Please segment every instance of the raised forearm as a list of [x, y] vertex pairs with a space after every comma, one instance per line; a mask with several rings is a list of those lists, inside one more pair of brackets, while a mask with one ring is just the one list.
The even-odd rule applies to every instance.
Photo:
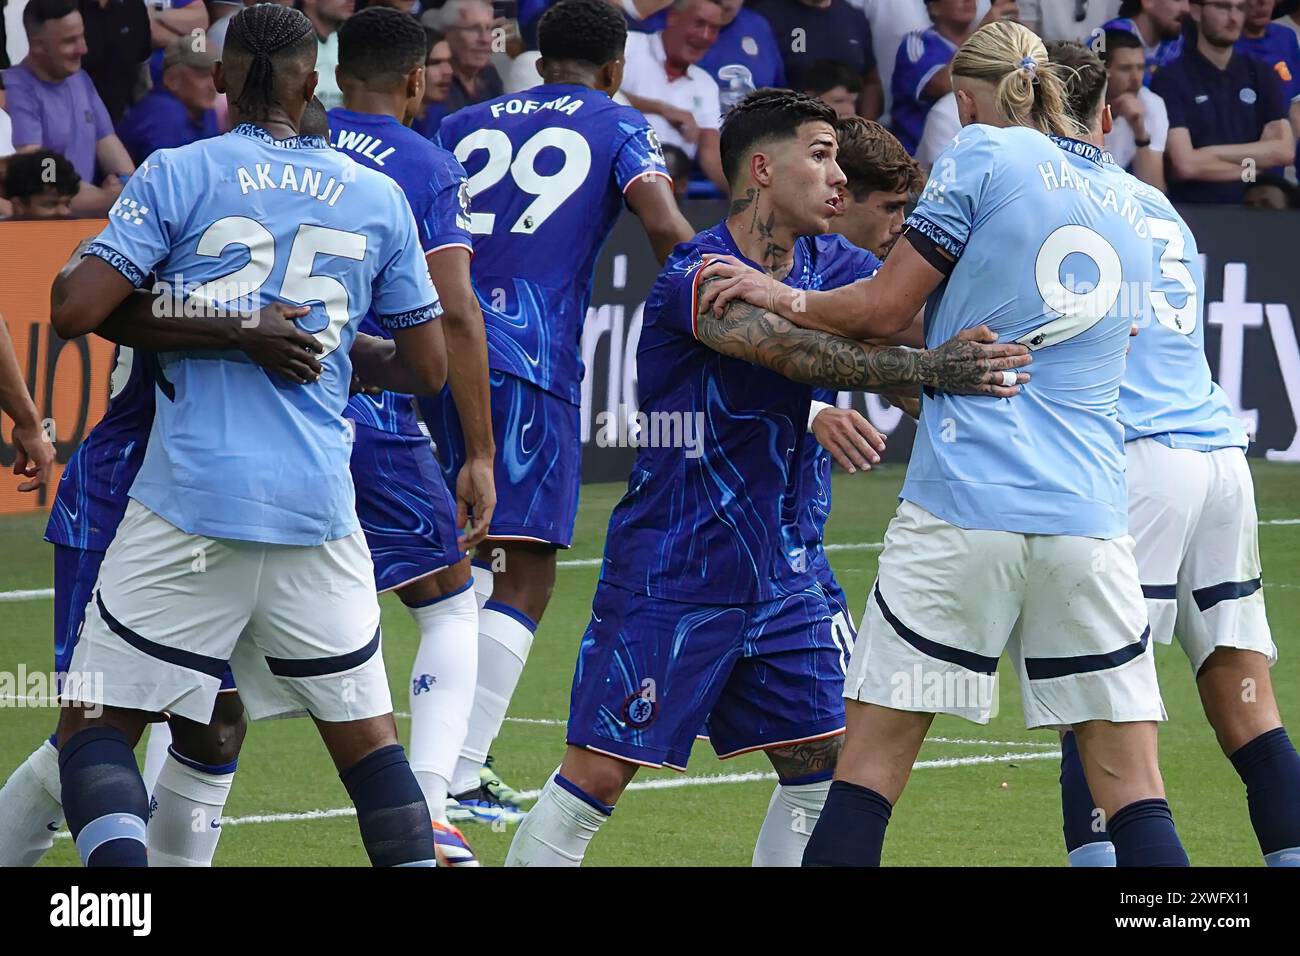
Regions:
[[921, 385], [939, 386], [941, 370], [933, 352], [897, 347], [877, 346], [815, 330], [797, 327], [782, 317], [744, 302], [731, 302], [720, 319], [707, 315], [700, 318], [698, 332], [700, 339], [720, 352], [759, 364], [795, 381], [832, 389], [893, 392]]
[[[350, 354], [354, 372], [364, 385], [405, 394], [433, 394], [440, 390], [445, 381], [446, 364], [435, 359], [425, 367], [416, 362], [408, 361], [395, 341], [358, 333]], [[443, 347], [441, 326], [434, 330], [437, 339], [435, 348], [440, 351]]]
[[237, 317], [215, 318], [197, 316], [180, 318], [170, 317], [157, 304], [166, 301], [141, 288], [128, 296], [93, 332], [119, 345], [153, 351], [204, 349], [240, 349], [241, 320]]
[[1292, 161], [1295, 147], [1294, 140], [1286, 141], [1275, 139], [1264, 139], [1252, 143], [1232, 144], [1222, 144], [1207, 146], [1197, 152], [1204, 151], [1223, 162], [1234, 164], [1238, 177], [1241, 173], [1241, 163], [1252, 159], [1259, 167], [1269, 167], [1288, 164]]

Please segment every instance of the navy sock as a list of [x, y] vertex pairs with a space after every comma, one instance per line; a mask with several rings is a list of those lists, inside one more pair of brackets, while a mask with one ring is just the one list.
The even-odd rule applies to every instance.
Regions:
[[827, 798], [804, 853], [803, 867], [879, 867], [884, 834], [893, 808], [886, 798], [871, 789], [844, 781], [833, 781], [830, 786]]
[[1105, 827], [1095, 829], [1102, 821], [1087, 783], [1074, 732], [1070, 731], [1063, 736], [1060, 780], [1064, 839], [1071, 866], [1114, 866], [1114, 850]]
[[427, 804], [400, 744], [394, 744], [375, 750], [339, 775], [357, 810], [358, 823], [366, 850], [372, 864], [377, 867], [402, 866], [434, 866], [435, 862], [433, 831]]
[[1184, 867], [1189, 865], [1188, 858], [1175, 830], [1170, 809], [1165, 799], [1153, 798], [1133, 802], [1121, 808], [1109, 819], [1109, 832], [1115, 847], [1117, 866], [1144, 867]]
[[121, 732], [110, 727], [96, 726], [79, 732], [71, 737], [60, 750], [59, 762], [64, 814], [85, 866], [147, 867], [146, 843], [146, 821], [148, 813], [148, 797], [129, 742]]
[[1229, 757], [1246, 787], [1250, 819], [1266, 861], [1271, 866], [1300, 866], [1300, 758], [1285, 729], [1280, 727], [1260, 735], [1240, 748]]

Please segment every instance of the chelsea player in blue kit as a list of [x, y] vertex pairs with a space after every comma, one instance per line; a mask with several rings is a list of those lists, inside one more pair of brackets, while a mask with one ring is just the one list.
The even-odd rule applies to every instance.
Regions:
[[[180, 350], [160, 352], [152, 433], [121, 525], [105, 556], [69, 672], [102, 674], [98, 681], [65, 685], [58, 737], [63, 806], [81, 858], [89, 865], [144, 865], [145, 792], [130, 749], [146, 723], [165, 711], [202, 722], [210, 716], [222, 671], [231, 664], [251, 717], [311, 713], [358, 812], [362, 841], [375, 865], [434, 865], [429, 810], [396, 736], [382, 655], [373, 570], [356, 518], [349, 470], [350, 432], [342, 416], [354, 366], [364, 381], [412, 393], [440, 387], [446, 375], [436, 293], [422, 264], [411, 209], [393, 182], [331, 150], [324, 138], [297, 134], [316, 83], [316, 43], [309, 20], [293, 9], [263, 3], [233, 17], [215, 79], [219, 90], [230, 89], [234, 129], [223, 137], [153, 154], [128, 183], [107, 226], [71, 274], [55, 282], [51, 320], [65, 338], [94, 330], [153, 270], [169, 276], [200, 309], [223, 310], [231, 301], [267, 302], [274, 295], [311, 306], [297, 324], [318, 340], [320, 375], [307, 384], [280, 383], [238, 353], [209, 356]], [[396, 341], [348, 358], [358, 323], [371, 304]]]
[[804, 448], [812, 387], [881, 390], [919, 385], [1012, 395], [1018, 386], [1000, 384], [1028, 357], [1023, 346], [983, 346], [964, 336], [931, 352], [884, 348], [805, 330], [740, 303], [720, 319], [699, 305], [704, 262], [712, 255], [746, 256], [798, 291], [842, 286], [874, 273], [876, 260], [837, 236], [828, 236], [845, 178], [835, 162], [834, 111], [816, 99], [789, 91], [761, 90], [740, 102], [724, 120], [720, 148], [733, 193], [730, 217], [675, 249], [648, 298], [638, 353], [640, 408], [650, 416], [701, 414], [706, 423], [701, 456], [680, 447], [641, 447], [626, 493], [611, 515], [602, 574], [575, 670], [564, 761], [515, 835], [507, 865], [576, 865], [639, 766], [685, 768], [696, 732], [705, 721], [712, 746], [720, 756], [765, 751], [782, 782], [759, 837], [754, 859], [771, 864], [797, 864], [807, 835], [790, 826], [791, 814], [815, 821], [827, 788], [843, 730], [841, 651], [830, 634], [831, 614], [806, 541]]
[[[464, 108], [442, 120], [438, 139], [468, 170], [474, 255], [471, 273], [486, 322], [498, 499], [487, 541], [477, 549], [475, 581], [485, 602], [479, 617], [478, 683], [470, 725], [451, 791], [459, 803], [490, 816], [502, 807], [480, 784], [480, 771], [502, 723], [554, 585], [557, 549], [571, 546], [580, 482], [579, 402], [582, 377], [581, 338], [597, 256], [625, 205], [641, 220], [659, 261], [693, 232], [677, 208], [656, 136], [641, 114], [610, 99], [620, 86], [627, 29], [621, 13], [603, 0], [563, 0], [543, 14], [538, 29], [541, 85]], [[462, 430], [458, 395], [446, 394], [420, 403], [449, 480], [473, 452]]]
[[[492, 467], [494, 445], [489, 410], [487, 356], [483, 318], [471, 284], [468, 191], [464, 170], [452, 155], [404, 125], [423, 102], [427, 40], [424, 29], [408, 14], [378, 6], [358, 12], [340, 27], [338, 75], [345, 105], [328, 113], [332, 145], [396, 181], [411, 205], [429, 274], [438, 292], [448, 353], [448, 379], [469, 453], [458, 472], [444, 479], [427, 436], [420, 428], [413, 397], [389, 392], [354, 394], [344, 413], [356, 430], [351, 463], [359, 519], [372, 555], [378, 591], [394, 591], [414, 617], [421, 634], [407, 688], [411, 719], [410, 758], [433, 817], [440, 864], [477, 866], [467, 841], [447, 818], [447, 793], [466, 733], [476, 685], [478, 614], [467, 552], [485, 536], [496, 503]], [[361, 332], [389, 337], [372, 313], [362, 320]], [[462, 539], [457, 533], [472, 519]]]
[[[1146, 313], [1142, 296], [1120, 294], [1150, 283], [1149, 235], [1140, 206], [1093, 146], [1073, 138], [1081, 131], [1066, 112], [1063, 84], [1038, 37], [1017, 23], [999, 22], [982, 27], [958, 50], [951, 69], [964, 131], [938, 162], [900, 243], [874, 281], [806, 295], [797, 303], [768, 279], [726, 263], [708, 267], [731, 283], [723, 292], [771, 307], [799, 325], [853, 335], [889, 334], [910, 322], [917, 298], [929, 296], [924, 330], [928, 343], [979, 322], [1034, 351], [1034, 379], [1015, 402], [927, 394], [899, 511], [891, 523], [845, 684], [848, 732], [833, 786], [804, 856], [805, 865], [878, 865], [888, 820], [936, 711], [988, 722], [999, 657], [1011, 645], [1028, 726], [1074, 726], [1090, 784], [1110, 823], [1120, 865], [1187, 865], [1164, 794], [1156, 758], [1156, 725], [1164, 719], [1125, 505], [1123, 434], [1116, 412], [1129, 328]], [[988, 275], [1017, 254], [1025, 260], [1014, 281], [989, 283]]]
[[[1268, 671], [1278, 656], [1265, 613], [1252, 478], [1245, 460], [1246, 434], [1219, 386], [1213, 382], [1204, 353], [1204, 276], [1194, 235], [1163, 194], [1130, 176], [1131, 188], [1143, 207], [1152, 236], [1153, 279], [1149, 319], [1131, 344], [1118, 405], [1127, 459], [1129, 523], [1154, 641], [1168, 644], [1176, 635], [1190, 662], [1205, 711], [1223, 750], [1245, 784], [1250, 818], [1267, 865], [1300, 867], [1300, 757], [1283, 726]], [[1072, 732], [1063, 736], [1061, 781], [1065, 837], [1071, 865], [1114, 865], [1114, 849], [1104, 828], [1094, 829], [1095, 809]], [[1101, 146], [1112, 122], [1105, 104], [1106, 70], [1094, 53], [1074, 43], [1048, 44], [1050, 59], [1067, 67], [1070, 111], [1089, 130], [1089, 142]], [[1243, 695], [1243, 686], [1254, 687], [1254, 695]]]

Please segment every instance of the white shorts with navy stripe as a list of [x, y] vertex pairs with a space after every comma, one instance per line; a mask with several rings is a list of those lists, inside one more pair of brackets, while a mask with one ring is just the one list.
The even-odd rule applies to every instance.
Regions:
[[1217, 647], [1255, 650], [1274, 662], [1278, 655], [1265, 613], [1253, 482], [1243, 449], [1232, 447], [1209, 452], [1171, 448], [1153, 439], [1139, 439], [1126, 445], [1129, 494], [1130, 532], [1135, 539], [1138, 566], [1154, 640], [1169, 644], [1175, 634], [1197, 673]]
[[1106, 540], [1060, 535], [1034, 535], [959, 528], [904, 500], [887, 531], [877, 574], [849, 665], [844, 696], [898, 710], [950, 714], [985, 724], [996, 711], [996, 669], [1004, 649], [1010, 651], [1018, 674], [1026, 723], [1028, 727], [1061, 726], [1097, 719], [1123, 722], [1165, 719], [1130, 537]]
[[88, 678], [75, 682], [68, 699], [153, 712], [171, 712], [205, 724], [211, 717], [223, 670], [229, 661], [245, 706], [254, 719], [306, 712], [324, 721], [349, 721], [391, 713], [392, 705], [382, 657], [378, 606], [370, 557], [362, 532], [310, 548], [219, 539], [186, 533], [132, 499], [104, 559], [69, 670]]

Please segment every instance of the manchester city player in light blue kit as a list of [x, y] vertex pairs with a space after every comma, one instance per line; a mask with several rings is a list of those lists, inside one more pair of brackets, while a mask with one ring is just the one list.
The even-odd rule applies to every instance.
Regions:
[[860, 337], [894, 333], [912, 319], [917, 298], [929, 296], [924, 331], [929, 344], [977, 323], [1034, 350], [1033, 380], [1014, 402], [945, 395], [926, 396], [900, 507], [890, 526], [845, 684], [848, 731], [836, 778], [803, 860], [809, 865], [878, 865], [887, 823], [936, 711], [986, 723], [990, 716], [999, 657], [1010, 644], [1028, 726], [1074, 726], [1089, 781], [1108, 818], [1120, 865], [1186, 865], [1156, 764], [1156, 727], [1163, 714], [1127, 518], [1123, 434], [1116, 411], [1130, 325], [1144, 314], [1142, 297], [1122, 294], [1150, 282], [1149, 233], [1140, 207], [1094, 146], [1069, 137], [1079, 131], [1065, 111], [1063, 86], [1038, 37], [1017, 23], [999, 22], [982, 27], [958, 50], [951, 69], [964, 131], [938, 161], [901, 241], [874, 280], [831, 292], [807, 293], [798, 304], [764, 277], [723, 263], [708, 267], [732, 283], [724, 292], [766, 302], [798, 324]]
[[[1194, 235], [1163, 194], [1130, 175], [1129, 183], [1142, 205], [1152, 237], [1153, 271], [1148, 320], [1131, 343], [1118, 406], [1127, 457], [1129, 523], [1154, 641], [1168, 644], [1176, 635], [1190, 662], [1204, 709], [1223, 750], [1245, 784], [1250, 818], [1267, 865], [1300, 867], [1300, 759], [1282, 723], [1268, 671], [1278, 656], [1265, 613], [1252, 478], [1245, 459], [1246, 434], [1220, 387], [1214, 383], [1204, 353], [1204, 275]], [[1087, 786], [1072, 732], [1064, 735], [1061, 779], [1065, 837], [1071, 865], [1114, 865], [1114, 850]], [[1048, 44], [1049, 57], [1067, 68], [1070, 111], [1089, 130], [1089, 142], [1101, 146], [1111, 122], [1105, 103], [1106, 70], [1094, 53], [1076, 44]]]
[[[640, 219], [659, 261], [693, 232], [678, 210], [656, 136], [642, 114], [611, 99], [621, 83], [627, 27], [619, 10], [602, 0], [562, 0], [543, 15], [538, 28], [540, 85], [467, 107], [441, 121], [439, 140], [468, 171], [474, 255], [471, 274], [486, 322], [498, 499], [487, 541], [477, 549], [475, 581], [485, 602], [479, 617], [478, 687], [452, 794], [479, 818], [518, 819], [497, 779], [480, 777], [492, 741], [499, 732], [554, 585], [557, 549], [571, 546], [580, 482], [579, 406], [582, 379], [581, 338], [598, 254], [625, 205]], [[457, 395], [420, 402], [450, 481], [473, 450], [462, 431]]]
[[229, 90], [234, 129], [223, 137], [153, 154], [130, 180], [103, 231], [71, 274], [55, 284], [51, 319], [65, 338], [93, 331], [152, 271], [167, 277], [203, 311], [278, 300], [311, 306], [298, 325], [318, 339], [321, 374], [309, 384], [281, 383], [240, 354], [159, 353], [154, 426], [125, 516], [106, 554], [65, 685], [58, 737], [64, 814], [86, 865], [145, 866], [146, 795], [130, 749], [146, 724], [165, 711], [204, 723], [211, 713], [221, 674], [229, 662], [252, 718], [311, 713], [355, 805], [363, 843], [375, 865], [433, 865], [435, 850], [427, 805], [397, 740], [380, 645], [379, 612], [370, 557], [356, 518], [348, 466], [351, 432], [342, 416], [354, 367], [348, 353], [361, 318], [371, 307], [395, 341], [352, 357], [363, 381], [404, 392], [441, 388], [446, 370], [437, 299], [422, 260], [411, 210], [394, 182], [332, 151], [323, 137], [298, 135], [301, 118], [316, 86], [315, 40], [309, 20], [290, 8], [263, 3], [233, 17], [216, 77], [218, 90]]
[[678, 443], [640, 448], [626, 493], [611, 515], [602, 574], [574, 674], [564, 763], [545, 787], [512, 843], [507, 865], [574, 866], [640, 766], [685, 768], [696, 732], [706, 720], [711, 745], [721, 758], [758, 750], [767, 754], [781, 781], [760, 833], [753, 859], [769, 865], [797, 865], [808, 830], [789, 826], [792, 817], [814, 822], [825, 797], [844, 725], [842, 650], [831, 635], [831, 613], [807, 539], [804, 452], [812, 387], [881, 390], [920, 385], [1013, 395], [1020, 379], [1012, 369], [1029, 361], [1026, 349], [955, 339], [930, 352], [883, 348], [799, 328], [740, 302], [719, 319], [699, 304], [704, 263], [712, 255], [731, 255], [760, 265], [792, 290], [840, 287], [875, 272], [876, 259], [828, 232], [839, 205], [834, 111], [819, 100], [789, 91], [760, 89], [737, 105], [724, 120], [720, 147], [733, 195], [729, 218], [677, 247], [649, 295], [638, 349], [639, 405], [643, 413], [669, 421], [690, 414], [705, 422], [699, 455]]

